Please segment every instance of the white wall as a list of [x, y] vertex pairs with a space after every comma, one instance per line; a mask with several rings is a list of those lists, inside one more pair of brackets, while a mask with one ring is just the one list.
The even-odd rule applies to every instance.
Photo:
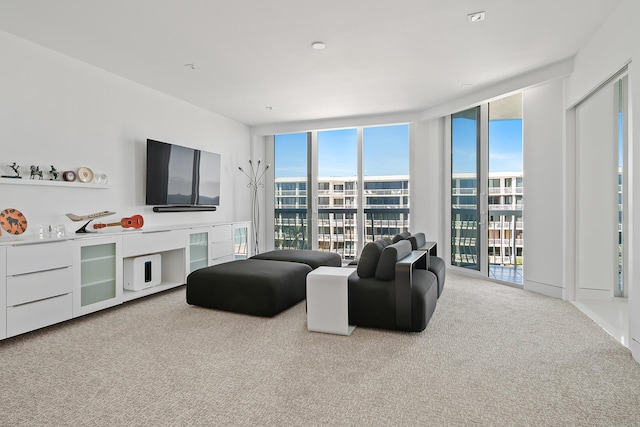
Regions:
[[[0, 209], [11, 207], [21, 210], [30, 222], [29, 232], [33, 233], [38, 224], [66, 224], [70, 230], [77, 226], [63, 215], [68, 212], [84, 214], [105, 210], [117, 211], [117, 215], [108, 219], [113, 220], [134, 214], [143, 214], [146, 224], [153, 225], [249, 220], [249, 195], [237, 167], [244, 164], [250, 155], [250, 129], [246, 126], [19, 38], [0, 31], [0, 51], [3, 57], [0, 72], [0, 170], [3, 175], [12, 173], [6, 165], [17, 162], [24, 177], [28, 178], [29, 165], [36, 164], [47, 172], [52, 164], [60, 171], [87, 166], [94, 171], [108, 173], [110, 189], [71, 188], [0, 184]], [[219, 153], [222, 159], [221, 204], [217, 212], [181, 213], [153, 213], [150, 207], [145, 207], [145, 146], [147, 137]]]
[[[635, 21], [636, 17], [640, 15], [640, 3], [636, 0], [624, 0], [621, 4], [589, 42], [580, 50], [575, 60], [575, 70], [569, 81], [566, 104], [568, 108], [586, 96], [609, 77], [615, 74], [626, 62], [640, 59], [640, 29]], [[640, 164], [640, 150], [634, 147], [633, 129], [640, 129], [640, 72], [637, 65], [631, 62], [629, 76], [631, 115], [629, 124], [632, 134], [629, 141], [630, 215], [630, 238], [627, 248], [629, 258], [627, 276], [629, 280], [629, 330], [631, 338], [630, 347], [635, 359], [640, 361], [640, 293], [639, 274], [636, 266], [640, 266], [640, 181], [638, 169]]]
[[525, 190], [523, 202], [524, 206], [523, 217], [525, 224], [525, 248], [524, 287], [529, 290], [560, 298], [564, 297], [563, 266], [564, 231], [562, 209], [564, 204], [563, 181], [563, 80], [556, 81], [526, 90], [523, 96], [523, 181]]
[[444, 122], [442, 118], [426, 120], [412, 124], [410, 128], [410, 190], [411, 212], [411, 232], [424, 232], [428, 241], [437, 241], [439, 248], [437, 255], [444, 256], [444, 211], [442, 207], [445, 206], [444, 181], [445, 160], [444, 155]]

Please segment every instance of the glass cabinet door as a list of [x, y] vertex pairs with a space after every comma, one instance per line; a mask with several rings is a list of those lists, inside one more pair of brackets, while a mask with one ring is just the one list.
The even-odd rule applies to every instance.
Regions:
[[234, 228], [233, 232], [234, 236], [234, 259], [246, 259], [251, 256], [250, 252], [249, 243], [249, 230], [250, 226], [249, 223], [237, 223], [239, 224], [234, 224]]
[[90, 239], [90, 241], [82, 242], [77, 253], [80, 261], [75, 265], [79, 265], [79, 292], [74, 291], [74, 316], [81, 315], [112, 306], [120, 303], [122, 298], [122, 262], [119, 239], [115, 238], [106, 238]]
[[190, 273], [198, 269], [203, 268], [208, 266], [209, 254], [209, 233], [205, 231], [189, 234], [189, 259], [188, 272]]

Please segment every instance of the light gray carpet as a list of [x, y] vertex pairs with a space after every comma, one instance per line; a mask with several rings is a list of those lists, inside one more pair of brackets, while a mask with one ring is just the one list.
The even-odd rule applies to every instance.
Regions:
[[181, 288], [8, 340], [0, 342], [0, 426], [60, 426], [123, 425], [148, 426], [235, 425], [532, 425], [620, 426], [640, 424], [640, 365], [632, 360], [630, 352], [569, 303], [519, 290], [450, 273], [433, 318], [423, 333], [414, 334], [358, 328], [348, 337], [307, 332], [304, 302], [271, 319], [260, 318], [188, 306]]

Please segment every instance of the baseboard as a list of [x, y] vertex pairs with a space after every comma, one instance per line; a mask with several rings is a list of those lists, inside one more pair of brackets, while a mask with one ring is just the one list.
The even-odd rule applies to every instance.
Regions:
[[524, 289], [533, 292], [556, 298], [560, 299], [564, 299], [564, 288], [556, 286], [538, 282], [533, 281], [524, 279]]
[[577, 289], [576, 300], [586, 300], [607, 301], [611, 301], [614, 296], [612, 290], [588, 289]]

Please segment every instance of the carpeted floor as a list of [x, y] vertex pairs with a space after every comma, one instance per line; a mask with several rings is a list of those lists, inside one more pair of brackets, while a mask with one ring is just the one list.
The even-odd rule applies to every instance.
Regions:
[[307, 332], [304, 302], [273, 318], [267, 319], [187, 306], [183, 287], [18, 337], [0, 342], [0, 426], [72, 426], [313, 425], [499, 425], [616, 426], [640, 424], [640, 365], [632, 360], [630, 352], [567, 302], [451, 273], [431, 322], [423, 333], [414, 334], [358, 328], [349, 337]]

